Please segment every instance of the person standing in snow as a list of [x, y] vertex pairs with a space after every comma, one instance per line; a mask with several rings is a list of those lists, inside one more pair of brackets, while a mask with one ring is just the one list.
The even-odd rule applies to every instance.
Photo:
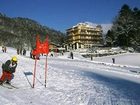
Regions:
[[115, 58], [112, 58], [113, 65], [115, 62]]
[[93, 55], [91, 55], [91, 60], [93, 60]]
[[26, 56], [26, 50], [24, 48], [23, 53], [23, 55]]
[[11, 60], [7, 60], [3, 65], [2, 63], [2, 68], [3, 72], [1, 77], [0, 80], [0, 84], [3, 84], [5, 82], [8, 84], [10, 84], [10, 81], [13, 79], [14, 75], [13, 73], [15, 73], [17, 65], [17, 57], [14, 56], [14, 58], [13, 56]]
[[22, 56], [22, 48], [20, 48], [20, 53]]
[[70, 55], [71, 59], [74, 59], [73, 54], [73, 52], [71, 52]]
[[17, 49], [17, 53], [19, 56], [20, 52], [19, 48], [17, 48]]
[[2, 52], [4, 52], [4, 46], [2, 46]]
[[7, 50], [6, 46], [4, 46], [4, 47], [4, 51], [6, 54]]

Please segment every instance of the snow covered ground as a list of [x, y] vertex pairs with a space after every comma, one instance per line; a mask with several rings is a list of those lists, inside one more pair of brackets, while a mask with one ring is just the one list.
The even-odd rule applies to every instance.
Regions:
[[[115, 65], [110, 62], [106, 63], [101, 63], [98, 61], [106, 62], [107, 58], [98, 59], [98, 58], [94, 59], [97, 61], [91, 61], [82, 57], [78, 54], [74, 54], [74, 60], [68, 58], [68, 53], [66, 53], [62, 56], [48, 57], [48, 63], [47, 84], [47, 88], [44, 87], [44, 74], [45, 60], [45, 56], [41, 56], [41, 60], [37, 61], [37, 69], [35, 89], [31, 88], [33, 75], [32, 74], [34, 67], [34, 60], [29, 58], [29, 53], [25, 56], [17, 55], [18, 59], [18, 66], [15, 74], [15, 78], [12, 80], [12, 84], [20, 89], [8, 89], [0, 86], [0, 105], [139, 105], [140, 101], [140, 74], [131, 71], [135, 70], [139, 70], [140, 68], [138, 64], [138, 60], [139, 54], [134, 54], [135, 58], [128, 54], [120, 57], [122, 60], [116, 58], [116, 62], [120, 62]], [[0, 67], [3, 62], [9, 59], [14, 55], [16, 55], [16, 50], [12, 48], [8, 48], [7, 54], [0, 52]], [[129, 66], [119, 66], [120, 64], [122, 65], [124, 64]], [[127, 63], [121, 63], [127, 60]], [[132, 63], [128, 61], [131, 59]], [[0, 69], [0, 76], [1, 74], [1, 67]], [[129, 62], [131, 65], [130, 67]]]
[[95, 61], [105, 62], [112, 63], [112, 58], [115, 58], [115, 63], [118, 64], [124, 65], [139, 66], [140, 68], [140, 53], [123, 53], [125, 54], [115, 55], [111, 56], [99, 57], [94, 58], [94, 62]]

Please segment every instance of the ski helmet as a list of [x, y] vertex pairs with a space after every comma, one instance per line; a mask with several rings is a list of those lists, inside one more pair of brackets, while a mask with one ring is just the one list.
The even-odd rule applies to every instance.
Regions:
[[17, 58], [18, 57], [14, 56], [12, 57], [12, 61], [17, 62]]

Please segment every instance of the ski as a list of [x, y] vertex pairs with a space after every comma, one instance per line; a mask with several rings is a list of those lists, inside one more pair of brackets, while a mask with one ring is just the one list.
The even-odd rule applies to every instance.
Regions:
[[9, 86], [2, 84], [0, 86], [4, 88], [11, 89], [12, 89], [14, 88]]
[[10, 89], [18, 89], [18, 87], [14, 87], [16, 86], [9, 84], [5, 84], [5, 83], [1, 85], [0, 86]]
[[17, 89], [19, 88], [11, 84], [5, 84], [11, 86], [13, 88]]

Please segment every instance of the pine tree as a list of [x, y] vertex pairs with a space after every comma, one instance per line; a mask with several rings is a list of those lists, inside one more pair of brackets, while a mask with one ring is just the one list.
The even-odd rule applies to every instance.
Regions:
[[131, 35], [133, 28], [133, 18], [132, 11], [129, 6], [125, 4], [126, 5], [123, 5], [117, 17], [116, 18], [116, 19], [113, 24], [112, 30], [114, 34], [115, 38], [114, 37], [116, 45], [119, 46], [131, 46], [130, 39], [131, 39]]
[[136, 46], [140, 45], [140, 10], [138, 8], [134, 8], [133, 11], [134, 27], [133, 32], [132, 46], [133, 45], [134, 47], [138, 47]]
[[114, 38], [115, 38], [112, 31], [111, 30], [107, 30], [109, 31], [107, 32], [105, 40], [106, 40], [106, 46], [112, 47], [113, 45], [114, 47]]

